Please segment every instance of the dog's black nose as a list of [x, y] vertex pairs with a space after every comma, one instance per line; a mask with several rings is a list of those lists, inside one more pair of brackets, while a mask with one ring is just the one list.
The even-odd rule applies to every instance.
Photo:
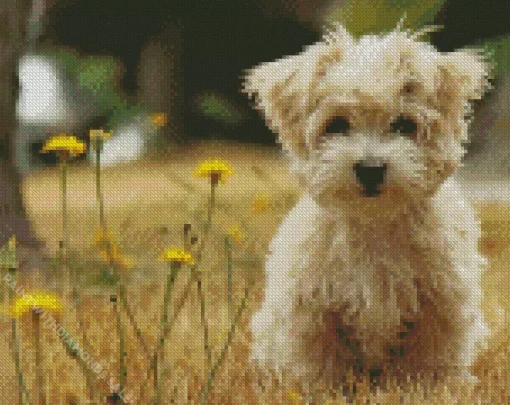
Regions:
[[378, 186], [384, 182], [384, 176], [387, 169], [387, 163], [379, 164], [374, 164], [367, 162], [362, 162], [355, 163], [353, 168], [356, 176], [359, 182], [364, 188], [365, 195], [370, 196], [375, 196], [379, 194]]

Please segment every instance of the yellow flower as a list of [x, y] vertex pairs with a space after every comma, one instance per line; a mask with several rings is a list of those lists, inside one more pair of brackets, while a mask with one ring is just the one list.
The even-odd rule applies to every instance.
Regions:
[[251, 212], [254, 214], [262, 214], [267, 211], [270, 205], [270, 201], [268, 196], [266, 195], [268, 194], [261, 194], [263, 195], [258, 195], [253, 199], [251, 207]]
[[150, 117], [151, 121], [154, 126], [159, 128], [164, 126], [166, 125], [168, 121], [168, 117], [166, 113], [154, 113], [150, 115]]
[[12, 250], [16, 248], [17, 244], [17, 240], [15, 235], [14, 235], [9, 239], [8, 244], [8, 248]]
[[51, 151], [59, 152], [63, 153], [65, 158], [66, 154], [72, 157], [80, 155], [86, 151], [86, 144], [80, 141], [74, 136], [67, 135], [63, 133], [54, 136], [47, 141], [40, 153], [47, 153]]
[[102, 260], [110, 264], [114, 264], [123, 269], [130, 269], [133, 265], [133, 259], [129, 256], [123, 254], [112, 233], [108, 230], [99, 227], [94, 234], [94, 244], [99, 250], [99, 255]]
[[107, 132], [103, 131], [103, 129], [91, 129], [89, 132], [89, 137], [92, 143], [93, 142], [102, 142], [108, 139], [113, 135], [113, 131]]
[[114, 245], [115, 243], [113, 235], [110, 231], [100, 227], [95, 231], [94, 236], [94, 246], [99, 247], [97, 248], [102, 249], [104, 248], [109, 244]]
[[245, 241], [246, 237], [238, 225], [234, 225], [229, 229], [228, 234], [234, 243], [239, 246], [240, 245]]
[[219, 181], [224, 182], [225, 178], [232, 174], [232, 169], [229, 167], [228, 162], [222, 161], [218, 159], [208, 160], [202, 162], [193, 172], [194, 175], [198, 177], [210, 177], [211, 181], [216, 183]]
[[34, 292], [32, 293], [27, 293], [20, 297], [15, 300], [11, 308], [11, 315], [14, 317], [19, 318], [25, 313], [35, 308], [40, 308], [49, 312], [60, 312], [62, 309], [62, 305], [61, 301], [58, 296], [49, 293], [39, 292]]
[[302, 401], [302, 395], [295, 391], [289, 390], [286, 394], [287, 400], [287, 404], [292, 405], [301, 405]]
[[120, 249], [117, 245], [110, 245], [108, 249], [101, 250], [99, 253], [101, 259], [107, 263], [115, 265], [120, 268], [125, 270], [133, 267], [133, 259], [129, 256], [123, 255]]
[[163, 261], [174, 263], [188, 264], [192, 265], [194, 263], [191, 253], [187, 252], [182, 249], [174, 247], [168, 247], [158, 258], [158, 260]]

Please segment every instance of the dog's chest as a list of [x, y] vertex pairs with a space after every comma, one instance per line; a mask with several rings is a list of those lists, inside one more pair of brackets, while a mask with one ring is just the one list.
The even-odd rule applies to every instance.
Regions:
[[384, 319], [389, 322], [388, 317], [395, 316], [394, 323], [400, 323], [400, 316], [414, 317], [418, 310], [418, 296], [416, 284], [416, 276], [420, 266], [411, 237], [403, 226], [364, 228], [360, 226], [347, 227], [342, 223], [328, 223], [321, 226], [313, 239], [308, 242], [309, 248], [307, 267], [311, 270], [309, 278], [300, 284], [303, 296], [308, 303], [328, 308], [342, 308], [351, 313], [371, 313], [370, 317], [377, 316], [374, 308], [385, 308]]
[[332, 257], [337, 244], [341, 241], [345, 244], [345, 266], [353, 268], [360, 268], [370, 269], [376, 272], [408, 271], [412, 252], [411, 243], [411, 234], [403, 227], [393, 226], [395, 227], [387, 226], [364, 228], [361, 226], [355, 226], [348, 229], [344, 227], [337, 227], [336, 231], [333, 235], [331, 246], [332, 248]]
[[324, 231], [321, 231], [325, 240], [323, 246], [317, 246], [319, 250], [326, 249], [327, 253], [323, 270], [330, 272], [349, 272], [355, 269], [363, 272], [367, 275], [371, 273], [378, 274], [382, 272], [390, 273], [397, 272], [407, 274], [412, 266], [412, 259], [415, 253], [415, 249], [412, 238], [412, 233], [404, 224], [385, 224], [368, 226], [355, 222], [349, 225], [339, 222], [324, 225]]

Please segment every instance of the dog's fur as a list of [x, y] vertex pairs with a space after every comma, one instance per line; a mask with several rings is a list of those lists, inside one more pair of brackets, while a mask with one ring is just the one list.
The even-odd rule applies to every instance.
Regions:
[[[426, 30], [414, 33], [399, 28], [385, 35], [372, 35], [354, 39], [340, 24], [319, 42], [307, 47], [299, 54], [258, 65], [247, 72], [244, 90], [252, 97], [294, 162], [292, 168], [302, 182], [303, 196], [281, 226], [271, 244], [266, 264], [266, 290], [261, 309], [254, 316], [251, 323], [253, 342], [251, 357], [259, 366], [287, 370], [310, 382], [318, 380], [336, 383], [351, 366], [370, 371], [385, 369], [394, 375], [411, 376], [428, 373], [468, 377], [479, 346], [489, 333], [482, 314], [480, 281], [485, 261], [476, 251], [481, 229], [472, 209], [465, 201], [452, 177], [463, 157], [472, 100], [480, 99], [488, 87], [489, 65], [480, 52], [470, 50], [442, 53], [420, 39]], [[383, 162], [387, 167], [378, 195], [366, 196], [352, 167], [358, 162]], [[417, 137], [413, 139], [391, 131], [390, 123], [398, 116], [411, 117], [418, 125]], [[324, 135], [325, 126], [336, 116], [346, 117], [351, 126], [347, 134]]]

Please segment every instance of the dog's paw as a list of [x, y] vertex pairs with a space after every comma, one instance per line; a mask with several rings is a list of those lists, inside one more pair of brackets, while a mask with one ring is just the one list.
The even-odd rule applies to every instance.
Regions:
[[460, 370], [459, 374], [450, 377], [450, 380], [455, 383], [465, 384], [472, 385], [474, 386], [479, 384], [480, 382], [479, 378], [471, 373], [469, 370], [466, 369], [461, 371]]
[[276, 368], [277, 364], [275, 358], [270, 354], [273, 353], [265, 342], [258, 341], [252, 344], [251, 350], [248, 358], [249, 366], [257, 370], [265, 370], [272, 369]]
[[274, 361], [266, 358], [261, 359], [250, 356], [249, 361], [249, 367], [253, 377], [254, 386], [253, 387], [258, 394], [260, 395], [264, 394], [273, 387], [278, 376], [278, 372], [276, 370]]

